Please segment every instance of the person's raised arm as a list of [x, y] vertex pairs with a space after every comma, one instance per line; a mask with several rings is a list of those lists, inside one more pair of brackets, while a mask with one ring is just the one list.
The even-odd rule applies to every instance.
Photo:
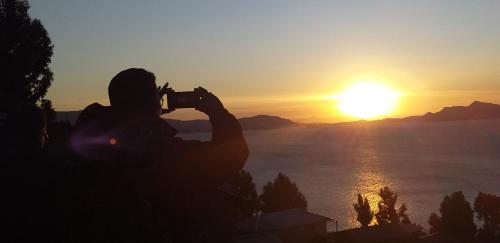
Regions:
[[221, 102], [215, 95], [200, 87], [194, 90], [201, 99], [200, 105], [196, 109], [208, 115], [210, 121], [212, 126], [212, 138], [210, 142], [188, 141], [181, 140], [185, 161], [187, 163], [193, 163], [192, 166], [201, 173], [219, 183], [238, 173], [243, 167], [249, 153], [248, 147], [242, 132], [241, 126], [236, 118], [226, 110]]
[[237, 119], [225, 109], [221, 101], [213, 94], [209, 92], [203, 88], [200, 87], [194, 90], [201, 98], [200, 106], [195, 109], [204, 113], [208, 116], [212, 126], [212, 142], [227, 142], [236, 139], [240, 139], [244, 140], [241, 127]]

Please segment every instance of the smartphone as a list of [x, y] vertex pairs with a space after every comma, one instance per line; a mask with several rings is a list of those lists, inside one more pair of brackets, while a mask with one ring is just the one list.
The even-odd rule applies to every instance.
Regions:
[[177, 92], [173, 91], [175, 92], [170, 92], [166, 94], [167, 96], [167, 105], [169, 109], [188, 108], [195, 108], [199, 107], [201, 101], [201, 97], [197, 95], [194, 91], [189, 91]]

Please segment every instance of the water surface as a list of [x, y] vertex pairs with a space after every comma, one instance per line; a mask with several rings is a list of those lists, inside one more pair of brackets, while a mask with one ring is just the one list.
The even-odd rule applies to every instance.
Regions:
[[[471, 204], [479, 191], [500, 195], [500, 120], [423, 123], [341, 125], [315, 128], [297, 127], [269, 130], [245, 131], [251, 152], [245, 168], [252, 174], [259, 190], [280, 172], [286, 173], [297, 184], [306, 197], [309, 210], [332, 218], [338, 221], [339, 229], [357, 227], [353, 205], [358, 193], [368, 197], [372, 208], [376, 210], [376, 205], [379, 199], [377, 193], [380, 188], [387, 185], [397, 192], [399, 203], [406, 203], [411, 220], [427, 228], [427, 220], [431, 212], [438, 211], [440, 203], [445, 195], [462, 189]], [[182, 136], [190, 138], [208, 138], [210, 134], [188, 134]]]

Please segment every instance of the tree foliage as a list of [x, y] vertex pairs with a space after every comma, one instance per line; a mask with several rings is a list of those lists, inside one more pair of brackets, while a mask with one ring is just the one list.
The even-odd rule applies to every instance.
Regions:
[[253, 216], [257, 212], [258, 208], [258, 198], [254, 182], [252, 177], [250, 173], [244, 170], [241, 170], [238, 175], [235, 182], [236, 189], [236, 193], [238, 200], [236, 206], [236, 218], [245, 218]]
[[434, 213], [432, 213], [429, 219], [430, 231], [436, 233], [441, 233], [456, 236], [463, 238], [472, 238], [477, 230], [473, 220], [473, 212], [470, 205], [466, 200], [462, 192], [458, 191], [444, 197], [440, 207], [440, 216]]
[[375, 213], [371, 210], [369, 202], [367, 198], [363, 198], [360, 193], [359, 195], [358, 193], [357, 204], [353, 205], [355, 211], [356, 211], [357, 215], [357, 219], [359, 223], [360, 223], [362, 227], [366, 227], [370, 224], [373, 219]]
[[47, 90], [53, 79], [53, 74], [48, 66], [51, 61], [51, 57], [53, 53], [53, 46], [47, 32], [41, 22], [37, 19], [31, 19], [28, 13], [29, 5], [27, 1], [19, 0], [0, 0], [0, 29], [3, 31], [0, 39], [0, 65], [2, 68], [2, 78], [0, 82], [0, 103], [10, 105], [21, 103], [35, 103], [45, 96]]
[[50, 100], [46, 99], [41, 99], [40, 104], [41, 109], [43, 110], [47, 118], [47, 121], [50, 123], [54, 121], [56, 117], [56, 113], [52, 105], [52, 103]]
[[437, 214], [433, 212], [430, 216], [428, 220], [429, 225], [431, 226], [430, 231], [430, 233], [439, 233], [441, 231], [440, 227], [441, 223], [441, 219]]
[[280, 211], [290, 209], [307, 209], [307, 202], [303, 194], [299, 191], [298, 186], [289, 179], [285, 174], [279, 173], [272, 183], [271, 181], [263, 187], [263, 191], [259, 198], [260, 210], [265, 213], [269, 212]]
[[409, 217], [406, 213], [407, 208], [404, 203], [400, 208], [396, 209], [397, 198], [397, 194], [391, 191], [390, 187], [385, 187], [379, 190], [379, 195], [381, 199], [378, 204], [378, 211], [375, 215], [378, 224], [383, 225], [381, 224], [396, 223], [411, 223]]
[[474, 204], [474, 209], [477, 214], [477, 218], [484, 223], [478, 231], [477, 238], [482, 242], [500, 242], [500, 197], [493, 195], [480, 192], [476, 198]]
[[410, 224], [411, 222], [408, 215], [406, 214], [407, 208], [405, 204], [402, 204], [400, 208], [399, 207], [398, 212], [399, 218], [401, 223]]

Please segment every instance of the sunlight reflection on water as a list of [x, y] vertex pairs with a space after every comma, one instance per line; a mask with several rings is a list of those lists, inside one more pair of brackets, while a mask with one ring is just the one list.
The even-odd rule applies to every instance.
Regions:
[[[357, 195], [360, 194], [364, 197], [368, 198], [369, 203], [372, 210], [376, 209], [379, 200], [378, 193], [381, 187], [387, 186], [391, 187], [391, 183], [384, 177], [384, 172], [380, 169], [379, 164], [381, 163], [380, 158], [377, 154], [377, 151], [370, 147], [364, 149], [360, 149], [357, 154], [358, 158], [356, 160], [360, 163], [360, 167], [356, 175], [357, 179], [356, 183], [353, 188], [351, 198], [357, 198]], [[359, 225], [358, 224], [354, 210], [350, 210], [348, 216], [348, 225], [353, 226]]]
[[[339, 230], [358, 226], [353, 208], [358, 193], [369, 198], [371, 209], [376, 211], [378, 200], [377, 192], [384, 186], [388, 186], [398, 194], [398, 206], [405, 202], [411, 220], [425, 227], [430, 213], [439, 209], [440, 203], [445, 195], [455, 191], [462, 190], [471, 204], [479, 191], [500, 195], [500, 149], [500, 126], [497, 120], [473, 123], [405, 125], [384, 127], [292, 128], [244, 132], [250, 147], [250, 156], [245, 167], [253, 176], [258, 190], [280, 172], [284, 173], [296, 182], [308, 201], [308, 210], [338, 220]], [[186, 138], [209, 138], [209, 134], [188, 134]], [[330, 230], [334, 229], [334, 224], [329, 226]]]

